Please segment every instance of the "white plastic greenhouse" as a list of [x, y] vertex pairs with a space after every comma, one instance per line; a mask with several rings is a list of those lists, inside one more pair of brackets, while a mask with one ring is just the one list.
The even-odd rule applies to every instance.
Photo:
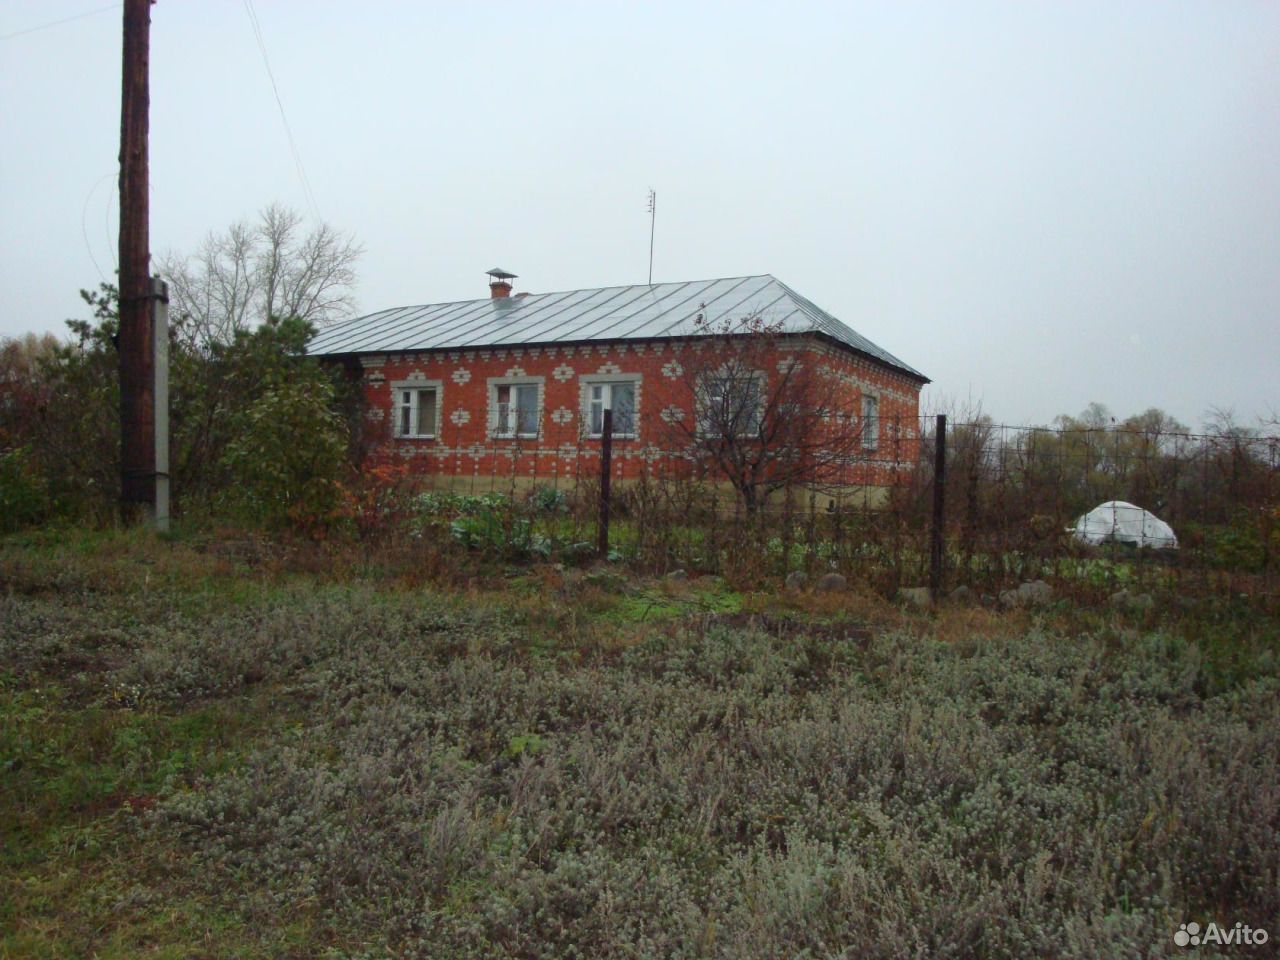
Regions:
[[1099, 505], [1080, 517], [1075, 524], [1074, 537], [1095, 546], [1112, 541], [1155, 549], [1176, 549], [1178, 545], [1176, 535], [1170, 526], [1150, 512], [1133, 504], [1122, 501], [1109, 501]]

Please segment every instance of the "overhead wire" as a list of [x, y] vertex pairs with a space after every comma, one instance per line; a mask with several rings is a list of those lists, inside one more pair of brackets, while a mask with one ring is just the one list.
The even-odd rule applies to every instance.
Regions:
[[[95, 269], [103, 283], [109, 282], [102, 270], [90, 244], [87, 222], [88, 210], [93, 197], [103, 182], [115, 176], [115, 172], [108, 172], [96, 181], [86, 196], [82, 209], [82, 234], [87, 252]], [[108, 247], [110, 250], [110, 235], [108, 227]]]
[[319, 209], [292, 130], [288, 120], [275, 76], [271, 66], [260, 24], [252, 0], [243, 0], [245, 9], [255, 36], [272, 89], [281, 119], [289, 144], [304, 195], [316, 219], [320, 219]]
[[79, 20], [122, 8], [123, 4], [117, 3], [79, 14], [1, 35], [0, 41], [11, 39]]

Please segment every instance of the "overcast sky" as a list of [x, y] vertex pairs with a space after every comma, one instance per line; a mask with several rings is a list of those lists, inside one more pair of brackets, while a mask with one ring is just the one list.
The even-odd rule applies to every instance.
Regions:
[[[348, 2], [253, 0], [271, 65], [320, 216], [364, 245], [357, 296], [362, 310], [487, 296], [485, 270], [497, 264], [520, 275], [516, 290], [549, 291], [646, 281], [648, 265], [647, 189], [657, 189], [655, 281], [771, 273], [933, 379], [925, 402], [976, 400], [1000, 422], [1041, 423], [1099, 400], [1120, 417], [1156, 405], [1197, 427], [1209, 406], [1230, 407], [1245, 420], [1280, 409], [1280, 4], [1226, 0], [1198, 3], [608, 3]], [[86, 316], [76, 291], [114, 276], [121, 10], [96, 0], [0, 0], [0, 336], [62, 328], [64, 318]], [[236, 0], [162, 0], [152, 8], [151, 231], [153, 253], [191, 250], [205, 235], [278, 200], [311, 214], [245, 4]]]

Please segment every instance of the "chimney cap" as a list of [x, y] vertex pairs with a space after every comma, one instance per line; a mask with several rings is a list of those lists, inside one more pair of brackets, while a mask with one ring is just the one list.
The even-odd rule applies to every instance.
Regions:
[[518, 275], [506, 271], [499, 267], [496, 267], [486, 271], [487, 275], [497, 280], [508, 280], [517, 278]]

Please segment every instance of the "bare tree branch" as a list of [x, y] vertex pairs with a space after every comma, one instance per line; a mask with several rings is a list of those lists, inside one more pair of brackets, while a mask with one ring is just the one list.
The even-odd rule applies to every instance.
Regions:
[[682, 450], [694, 470], [704, 477], [722, 479], [732, 485], [749, 511], [758, 509], [776, 492], [791, 488], [832, 489], [851, 483], [857, 463], [866, 458], [867, 426], [858, 415], [859, 392], [812, 337], [785, 334], [754, 317], [713, 329], [701, 321], [696, 338], [687, 342], [681, 356], [684, 382], [693, 405], [691, 416], [674, 418], [670, 425], [672, 446]]
[[194, 254], [185, 257], [170, 253], [159, 259], [160, 273], [169, 280], [171, 311], [181, 335], [197, 347], [230, 340], [236, 332], [253, 328], [269, 319], [295, 317], [319, 327], [351, 315], [356, 307], [352, 291], [356, 281], [355, 266], [363, 250], [351, 238], [322, 223], [304, 233], [304, 222], [300, 213], [275, 203], [263, 209], [255, 222], [234, 222], [222, 233], [210, 233]]

